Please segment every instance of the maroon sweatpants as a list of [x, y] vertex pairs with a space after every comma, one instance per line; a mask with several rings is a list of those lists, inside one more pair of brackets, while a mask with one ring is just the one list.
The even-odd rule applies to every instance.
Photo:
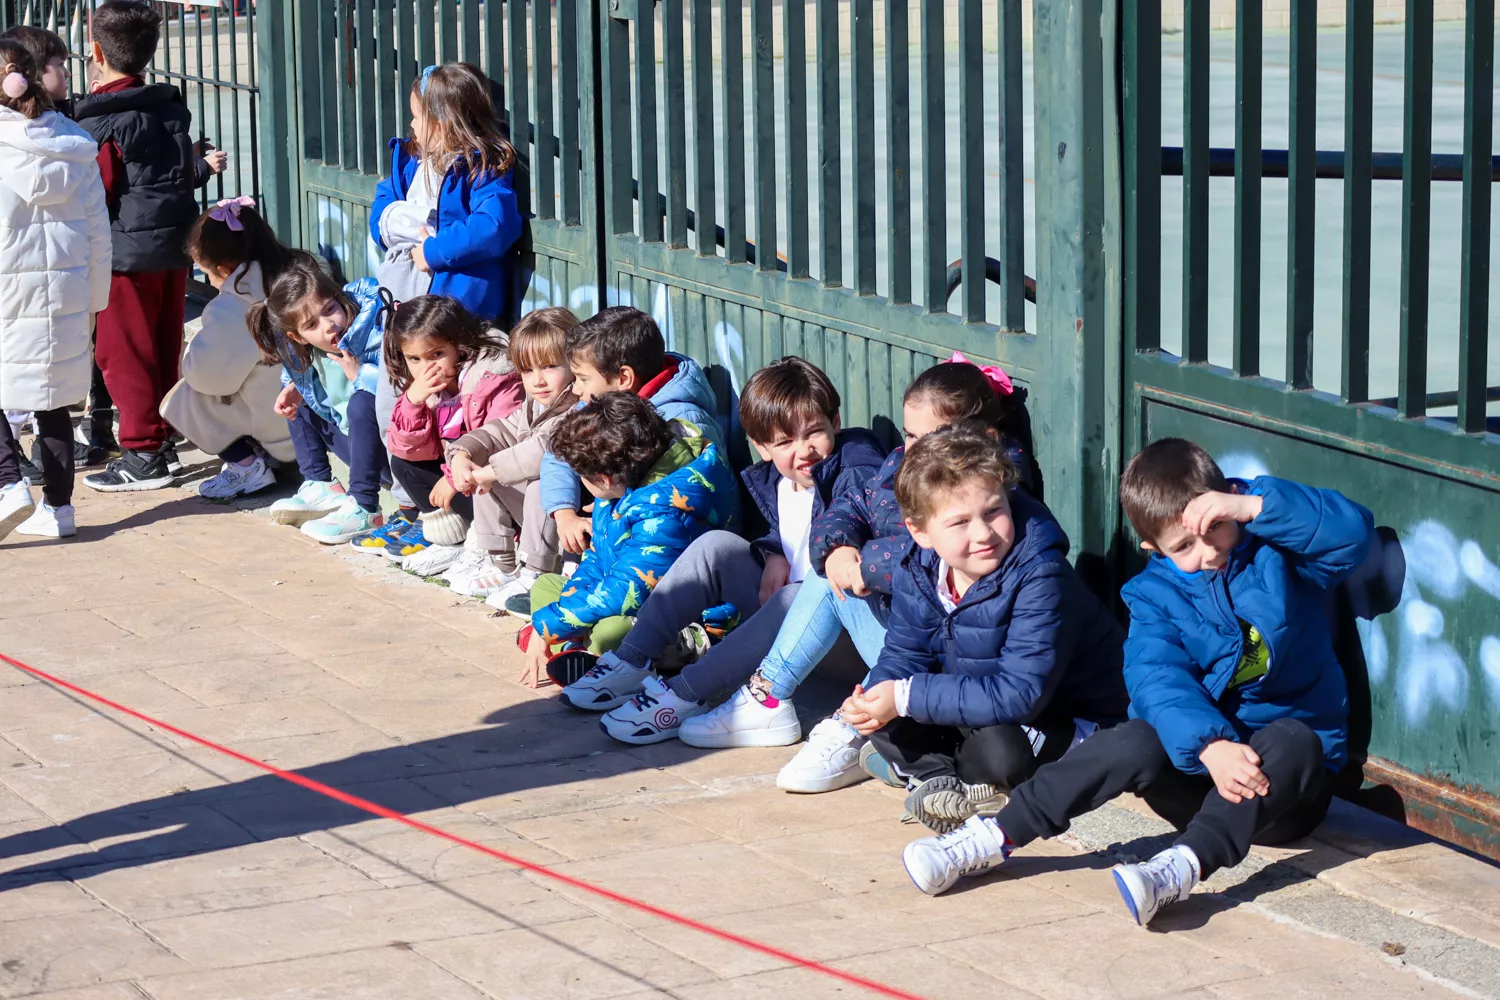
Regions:
[[112, 274], [109, 306], [97, 316], [95, 357], [119, 414], [119, 442], [125, 449], [156, 451], [171, 432], [159, 413], [160, 402], [178, 380], [183, 342], [187, 269], [160, 272]]

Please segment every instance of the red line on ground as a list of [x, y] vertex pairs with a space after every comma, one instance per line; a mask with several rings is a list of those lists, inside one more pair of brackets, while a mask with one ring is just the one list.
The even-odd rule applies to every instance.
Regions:
[[920, 996], [859, 976], [687, 917], [472, 841], [372, 802], [293, 772], [286, 771], [167, 723], [0, 653], [0, 661], [62, 689], [76, 694], [157, 728], [185, 738], [224, 755], [267, 772], [282, 779], [379, 817], [389, 819], [487, 855], [517, 868], [531, 872], [699, 932], [857, 986], [877, 994], [902, 1000], [924, 1000]]

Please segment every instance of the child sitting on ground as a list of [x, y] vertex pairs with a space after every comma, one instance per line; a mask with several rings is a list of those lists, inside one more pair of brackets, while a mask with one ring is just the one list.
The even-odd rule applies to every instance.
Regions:
[[[483, 324], [454, 299], [434, 294], [401, 303], [387, 323], [384, 351], [387, 373], [399, 393], [387, 435], [392, 473], [421, 511], [419, 524], [426, 547], [401, 559], [402, 569], [426, 578], [446, 573], [459, 561], [467, 534], [475, 554], [515, 569], [514, 537], [468, 532], [475, 519], [474, 500], [451, 481], [445, 463], [456, 441], [466, 433], [515, 411], [524, 401], [521, 379], [509, 362], [503, 342], [491, 336]], [[397, 546], [387, 546], [386, 553], [398, 552]]]
[[[246, 320], [262, 353], [282, 359], [282, 389], [275, 403], [276, 412], [289, 420], [296, 459], [304, 481], [294, 496], [276, 501], [270, 508], [272, 519], [280, 524], [299, 525], [301, 532], [324, 544], [339, 544], [382, 524], [378, 493], [389, 466], [375, 411], [375, 389], [381, 377], [382, 320], [386, 308], [373, 281], [365, 278], [341, 288], [312, 257], [293, 261], [269, 288], [266, 301], [250, 306]], [[334, 480], [328, 457], [330, 450], [348, 465], [349, 493]]]
[[540, 481], [541, 460], [559, 419], [577, 404], [572, 391], [573, 376], [566, 359], [566, 336], [578, 321], [572, 312], [562, 307], [547, 307], [527, 313], [509, 333], [508, 357], [519, 373], [526, 396], [525, 402], [505, 416], [490, 421], [457, 439], [449, 450], [449, 468], [454, 489], [473, 497], [474, 522], [470, 535], [476, 534], [481, 549], [514, 550], [514, 561], [493, 560], [472, 550], [446, 575], [453, 592], [479, 598], [528, 593], [540, 575], [559, 570], [560, 556], [555, 523], [542, 512]]
[[905, 808], [917, 821], [945, 833], [973, 815], [996, 810], [1008, 791], [1032, 775], [1040, 764], [1060, 758], [1077, 737], [1124, 719], [1128, 703], [1121, 672], [1122, 629], [1067, 562], [1069, 539], [1044, 505], [1014, 487], [1016, 471], [990, 428], [971, 422], [936, 430], [910, 447], [896, 479], [897, 500], [915, 544], [895, 568], [895, 594], [885, 643], [875, 667], [840, 709], [842, 720], [869, 738], [886, 767], [909, 788]]
[[563, 643], [589, 660], [617, 646], [630, 626], [630, 619], [693, 539], [728, 522], [735, 511], [735, 481], [718, 448], [693, 425], [681, 420], [667, 421], [643, 397], [627, 392], [608, 392], [562, 418], [551, 442], [555, 454], [578, 474], [594, 499], [592, 544], [570, 579], [552, 573], [539, 578], [529, 594], [535, 611], [521, 639], [528, 660], [525, 682], [538, 684], [554, 648]]
[[[694, 541], [642, 606], [632, 629], [616, 651], [603, 656], [595, 669], [563, 690], [563, 699], [578, 708], [607, 712], [601, 722], [606, 732], [625, 743], [648, 744], [674, 737], [682, 721], [706, 711], [706, 699], [744, 682], [747, 664], [758, 664], [769, 650], [798, 586], [810, 571], [810, 525], [834, 498], [861, 485], [878, 469], [886, 454], [873, 434], [863, 429], [840, 430], [840, 396], [824, 372], [801, 358], [786, 357], [756, 372], [745, 385], [740, 400], [740, 422], [763, 460], [742, 473], [743, 482], [766, 528], [753, 543], [728, 530], [711, 531]], [[653, 669], [682, 629], [699, 620], [706, 609], [727, 604], [742, 621], [701, 659], [665, 681]]]
[[[568, 339], [569, 362], [575, 376], [574, 393], [585, 402], [609, 392], [631, 392], [649, 401], [666, 420], [682, 419], [694, 424], [727, 464], [722, 429], [713, 415], [717, 400], [701, 368], [692, 359], [668, 351], [656, 322], [647, 314], [631, 307], [608, 307], [577, 326]], [[571, 553], [580, 555], [587, 546], [591, 523], [583, 515], [579, 476], [551, 453], [544, 459], [541, 480], [544, 511], [555, 520], [562, 548]]]
[[1114, 867], [1115, 883], [1134, 920], [1143, 925], [1218, 869], [1240, 863], [1253, 843], [1280, 843], [1310, 833], [1327, 813], [1331, 780], [1346, 757], [1348, 698], [1325, 609], [1325, 592], [1363, 564], [1374, 531], [1371, 513], [1340, 494], [1263, 476], [1251, 482], [1227, 481], [1207, 451], [1183, 439], [1165, 439], [1149, 445], [1129, 463], [1121, 482], [1121, 503], [1151, 561], [1122, 591], [1132, 616], [1124, 663], [1132, 721], [1097, 734], [1014, 790], [1009, 804], [993, 818], [975, 818], [949, 834], [908, 844], [903, 860], [916, 885], [929, 895], [943, 892], [960, 878], [1000, 864], [1017, 847], [1067, 831], [1071, 819], [1130, 791], [1182, 831], [1176, 844], [1145, 862]]
[[296, 457], [286, 419], [276, 413], [275, 404], [281, 389], [280, 358], [261, 354], [245, 320], [250, 306], [265, 301], [265, 290], [295, 258], [306, 260], [306, 255], [281, 244], [248, 197], [224, 200], [200, 217], [188, 237], [188, 253], [219, 294], [204, 307], [200, 331], [189, 341], [181, 362], [182, 378], [162, 400], [161, 413], [168, 423], [203, 450], [218, 456], [224, 464], [219, 474], [199, 484], [200, 496], [221, 500], [257, 492], [276, 483], [266, 458], [289, 463]]

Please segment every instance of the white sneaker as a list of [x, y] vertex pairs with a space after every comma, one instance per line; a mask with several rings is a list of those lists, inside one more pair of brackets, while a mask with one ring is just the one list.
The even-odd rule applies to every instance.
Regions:
[[814, 725], [802, 749], [779, 772], [776, 782], [777, 787], [789, 792], [809, 794], [827, 792], [866, 780], [870, 777], [859, 765], [860, 752], [867, 739], [835, 715]]
[[[526, 621], [530, 621], [529, 606], [529, 594], [540, 574], [534, 570], [524, 567], [519, 569], [515, 580], [496, 591], [486, 595], [485, 603], [490, 607]], [[524, 596], [528, 598], [526, 614], [522, 614], [510, 607], [509, 602], [517, 596]]]
[[655, 674], [651, 673], [645, 677], [641, 691], [626, 703], [605, 714], [601, 720], [601, 728], [612, 738], [628, 744], [643, 745], [658, 743], [675, 737], [683, 721], [706, 712], [706, 704], [701, 701], [689, 701], [678, 696]]
[[1160, 852], [1143, 863], [1113, 866], [1112, 873], [1121, 896], [1138, 925], [1146, 926], [1162, 908], [1187, 897], [1199, 881], [1199, 862], [1192, 850], [1180, 844]]
[[468, 566], [461, 576], [456, 571], [450, 571], [450, 588], [456, 593], [472, 598], [487, 599], [489, 595], [498, 592], [515, 583], [519, 577], [519, 572], [509, 573], [501, 569], [490, 554], [481, 552], [478, 559]]
[[272, 520], [278, 524], [298, 526], [333, 512], [345, 501], [346, 495], [336, 482], [304, 481], [293, 496], [275, 501], [269, 509]]
[[993, 819], [974, 816], [950, 832], [937, 836], [923, 838], [909, 843], [903, 851], [902, 860], [909, 875], [919, 889], [929, 895], [937, 895], [947, 890], [963, 876], [977, 874], [1003, 862], [1007, 856], [1004, 834]]
[[27, 479], [23, 479], [12, 485], [0, 490], [0, 539], [2, 539], [31, 517], [36, 508]]
[[638, 668], [622, 660], [613, 651], [602, 654], [596, 665], [575, 683], [564, 688], [561, 693], [562, 699], [573, 707], [589, 711], [604, 712], [617, 708], [642, 690], [644, 682], [651, 672], [648, 668]]
[[199, 484], [199, 495], [209, 499], [228, 499], [236, 496], [252, 494], [275, 484], [275, 477], [265, 463], [264, 459], [257, 455], [248, 465], [225, 463], [219, 474]]
[[342, 544], [359, 535], [367, 533], [382, 525], [384, 517], [378, 512], [365, 511], [352, 496], [343, 496], [338, 507], [321, 517], [303, 523], [299, 530], [305, 535], [323, 544]]
[[36, 537], [64, 538], [76, 535], [75, 514], [74, 507], [70, 504], [55, 508], [43, 502], [35, 510], [29, 518], [15, 529], [15, 533]]
[[453, 566], [464, 553], [464, 547], [460, 545], [448, 545], [432, 544], [424, 549], [402, 559], [400, 567], [408, 572], [423, 578], [438, 576]]
[[440, 580], [452, 587], [457, 581], [461, 581], [466, 574], [472, 573], [481, 560], [489, 559], [487, 552], [471, 548], [466, 545], [456, 561], [439, 575]]
[[685, 722], [678, 733], [679, 739], [686, 745], [702, 748], [765, 747], [793, 745], [801, 738], [801, 726], [791, 699], [781, 699], [775, 708], [765, 706], [752, 695], [747, 687], [741, 685], [730, 699], [706, 714], [698, 716]]

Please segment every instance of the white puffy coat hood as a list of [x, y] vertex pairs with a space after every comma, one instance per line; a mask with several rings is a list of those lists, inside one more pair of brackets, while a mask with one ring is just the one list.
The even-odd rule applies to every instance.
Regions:
[[7, 409], [47, 410], [79, 402], [88, 394], [91, 318], [108, 304], [112, 255], [109, 218], [97, 163], [97, 145], [84, 130], [55, 111], [31, 120], [8, 108], [0, 108], [0, 405]]

